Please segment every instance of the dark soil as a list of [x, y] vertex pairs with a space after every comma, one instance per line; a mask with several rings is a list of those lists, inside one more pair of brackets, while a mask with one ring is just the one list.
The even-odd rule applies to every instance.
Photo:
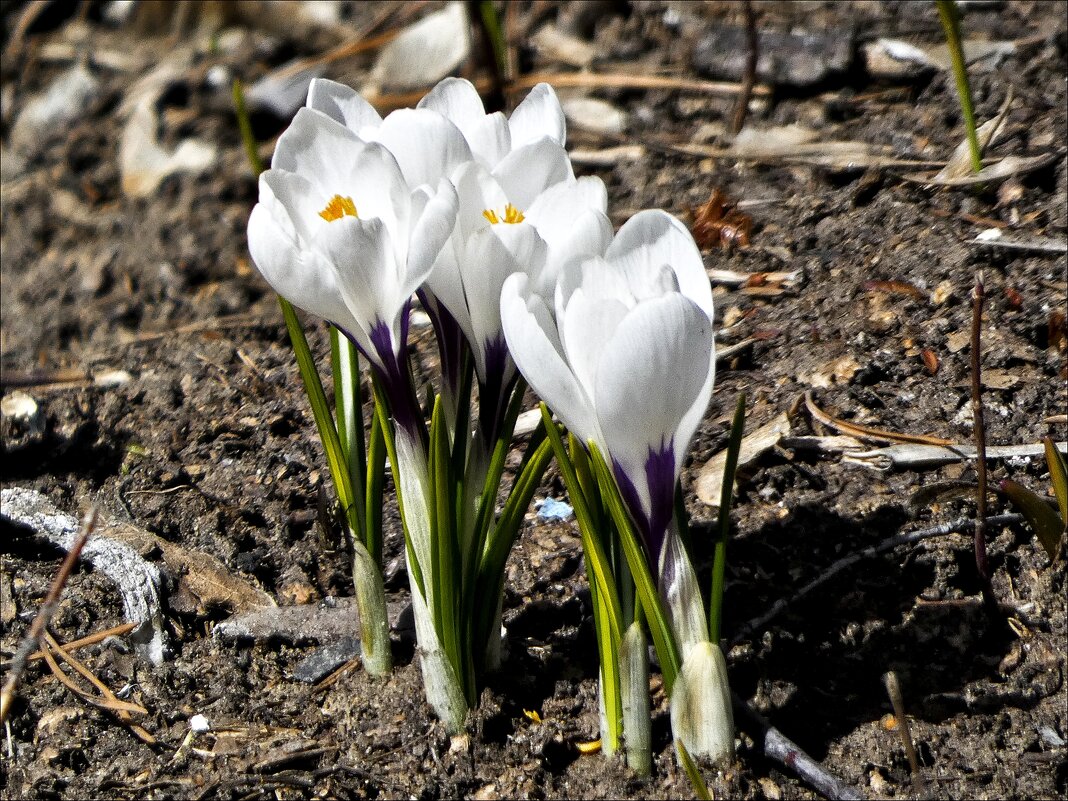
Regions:
[[[5, 394], [21, 386], [41, 408], [39, 428], [4, 419], [1, 484], [36, 489], [72, 515], [96, 503], [105, 519], [133, 524], [185, 549], [215, 556], [234, 577], [266, 590], [281, 605], [352, 596], [350, 558], [339, 534], [319, 525], [319, 488], [330, 480], [274, 297], [248, 260], [244, 230], [256, 193], [231, 109], [228, 84], [207, 79], [217, 65], [250, 82], [287, 58], [324, 52], [314, 39], [273, 29], [213, 40], [204, 32], [106, 25], [95, 2], [82, 21], [52, 4], [26, 33], [16, 28], [25, 3], [3, 8], [2, 361]], [[724, 446], [737, 393], [747, 392], [749, 430], [791, 411], [794, 435], [833, 433], [810, 421], [798, 401], [810, 389], [826, 411], [864, 425], [970, 443], [968, 296], [981, 269], [988, 298], [982, 329], [987, 438], [1000, 446], [1066, 439], [1066, 407], [1065, 252], [991, 248], [970, 242], [983, 229], [1002, 226], [1006, 236], [1064, 241], [1068, 226], [1066, 18], [1058, 3], [970, 3], [963, 21], [968, 38], [1018, 41], [1015, 52], [971, 71], [978, 118], [991, 120], [1012, 91], [1007, 127], [991, 156], [1055, 154], [1052, 164], [995, 187], [938, 190], [900, 179], [915, 167], [818, 166], [809, 161], [686, 155], [684, 146], [726, 143], [735, 98], [690, 91], [614, 89], [592, 92], [629, 113], [628, 131], [618, 137], [571, 129], [568, 143], [585, 150], [644, 143], [646, 156], [599, 169], [616, 224], [643, 207], [661, 207], [685, 217], [717, 187], [752, 217], [751, 246], [706, 250], [710, 270], [800, 271], [796, 284], [716, 288], [721, 347], [755, 336], [753, 345], [719, 367], [716, 390], [683, 481], [699, 541], [710, 536], [713, 514], [692, 492], [697, 470]], [[969, 533], [941, 535], [855, 563], [770, 622], [737, 639], [745, 624], [843, 558], [900, 533], [975, 516], [974, 494], [932, 498], [915, 494], [943, 482], [975, 483], [973, 464], [882, 472], [779, 446], [745, 469], [734, 508], [725, 628], [732, 688], [836, 776], [871, 797], [1064, 798], [1068, 792], [1065, 562], [1051, 562], [1027, 527], [1017, 523], [988, 531], [994, 591], [1009, 619], [991, 619], [981, 604]], [[545, 524], [531, 515], [509, 565], [504, 605], [511, 649], [503, 672], [491, 677], [465, 737], [449, 738], [426, 705], [410, 643], [396, 641], [397, 669], [385, 682], [352, 668], [323, 690], [292, 678], [316, 641], [232, 643], [210, 636], [228, 608], [168, 600], [170, 657], [156, 668], [112, 639], [78, 653], [103, 682], [150, 710], [140, 721], [161, 743], [150, 748], [114, 717], [85, 704], [33, 662], [1, 741], [3, 798], [660, 797], [693, 795], [671, 749], [666, 704], [655, 675], [654, 776], [638, 779], [618, 761], [580, 753], [576, 745], [597, 738], [596, 656], [579, 539], [573, 523]], [[867, 3], [755, 4], [761, 30], [827, 32], [859, 43], [844, 68], [754, 102], [747, 124], [759, 128], [796, 123], [816, 130], [820, 141], [855, 140], [886, 147], [898, 159], [944, 162], [964, 135], [954, 83], [946, 71], [882, 80], [868, 73], [858, 45], [885, 35], [932, 47], [943, 40], [933, 5]], [[694, 76], [693, 45], [712, 31], [743, 24], [742, 3], [523, 4], [513, 10], [517, 43], [554, 19], [589, 37], [606, 71]], [[206, 174], [168, 176], [147, 199], [123, 194], [117, 160], [124, 102], [138, 78], [184, 48], [192, 48], [157, 103], [164, 147], [194, 135], [220, 147], [219, 164]], [[39, 607], [61, 557], [54, 549], [6, 522], [0, 530], [4, 655], [9, 658]], [[10, 142], [15, 118], [84, 52], [101, 88], [84, 113], [18, 150]], [[717, 797], [812, 798], [816, 793], [789, 769], [768, 759], [742, 718], [736, 762], [705, 772]], [[62, 643], [119, 624], [124, 612], [110, 580], [81, 566], [73, 574], [50, 629]], [[892, 669], [900, 679], [922, 770], [913, 783], [881, 677]], [[1039, 457], [991, 461], [991, 481], [1010, 477], [1045, 495], [1051, 483]], [[371, 52], [326, 65], [326, 76], [357, 83], [374, 57]], [[564, 69], [550, 54], [522, 44], [520, 66], [530, 72]], [[385, 6], [356, 4], [345, 10], [357, 30]], [[180, 749], [194, 714], [206, 715], [213, 727]], [[306, 327], [317, 355], [328, 352], [324, 327], [310, 318]], [[387, 590], [402, 603], [408, 581], [393, 565]], [[259, 114], [256, 133], [269, 140], [285, 123]], [[129, 372], [116, 387], [67, 378]], [[387, 564], [403, 549], [395, 522], [387, 533]], [[565, 496], [552, 468], [537, 496]], [[101, 66], [100, 54], [118, 53], [140, 67]], [[416, 331], [425, 358], [429, 331]]]

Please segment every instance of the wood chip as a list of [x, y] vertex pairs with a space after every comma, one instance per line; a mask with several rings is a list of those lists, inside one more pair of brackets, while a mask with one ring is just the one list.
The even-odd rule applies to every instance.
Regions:
[[[789, 434], [791, 428], [787, 414], [783, 412], [764, 425], [744, 436], [741, 443], [738, 460], [738, 467], [742, 468], [757, 460], [761, 455], [778, 444], [783, 436]], [[714, 456], [701, 468], [696, 481], [696, 494], [701, 501], [711, 507], [718, 508], [720, 503], [727, 453], [725, 449]]]

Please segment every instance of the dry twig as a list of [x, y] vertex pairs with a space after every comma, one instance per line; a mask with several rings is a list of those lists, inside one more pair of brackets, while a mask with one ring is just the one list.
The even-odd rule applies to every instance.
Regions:
[[759, 41], [756, 23], [756, 14], [751, 0], [745, 0], [744, 5], [746, 21], [747, 47], [747, 60], [736, 106], [732, 121], [732, 134], [737, 134], [743, 129], [756, 76], [759, 57]]
[[0, 724], [6, 720], [14, 700], [17, 688], [30, 654], [38, 649], [42, 635], [46, 635], [46, 628], [77, 560], [86, 542], [96, 526], [97, 511], [94, 505], [83, 518], [78, 535], [59, 568], [51, 586], [37, 614], [11, 663], [7, 678], [0, 693]]
[[985, 297], [982, 274], [978, 272], [972, 294], [973, 304], [971, 339], [971, 394], [976, 452], [976, 466], [978, 483], [977, 496], [977, 514], [974, 533], [974, 546], [976, 566], [981, 584], [981, 590], [988, 609], [996, 613], [997, 605], [993, 593], [986, 549], [987, 477], [986, 464], [986, 440], [982, 398], [981, 373], [981, 331], [982, 313]]
[[806, 408], [814, 419], [836, 430], [841, 431], [858, 438], [889, 442], [898, 442], [945, 446], [950, 446], [954, 444], [952, 440], [926, 435], [916, 435], [904, 434], [852, 423], [836, 418], [825, 412], [816, 405], [811, 391], [807, 391], [804, 396]]
[[[128, 622], [75, 640], [63, 645], [64, 650], [68, 653], [81, 648], [98, 643], [112, 636], [118, 637], [128, 633], [137, 627], [138, 623]], [[45, 650], [39, 650], [28, 656], [28, 661], [37, 661], [45, 658]]]

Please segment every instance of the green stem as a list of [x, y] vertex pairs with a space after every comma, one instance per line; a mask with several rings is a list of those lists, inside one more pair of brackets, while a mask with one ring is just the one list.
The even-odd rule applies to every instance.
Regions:
[[968, 139], [973, 172], [978, 172], [982, 169], [981, 150], [977, 134], [977, 129], [970, 84], [964, 57], [960, 32], [960, 19], [959, 10], [954, 0], [935, 0], [946, 37]]
[[720, 642], [722, 623], [722, 607], [725, 583], [726, 552], [730, 523], [730, 511], [741, 442], [744, 431], [745, 407], [746, 393], [742, 392], [738, 398], [728, 443], [727, 456], [724, 469], [718, 523], [718, 537], [715, 544], [713, 560], [712, 580], [709, 607], [709, 620], [710, 640], [714, 645]]

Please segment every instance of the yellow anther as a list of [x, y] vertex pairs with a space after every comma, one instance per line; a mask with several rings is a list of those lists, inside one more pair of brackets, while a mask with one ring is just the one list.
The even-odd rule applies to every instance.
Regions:
[[351, 197], [345, 197], [335, 194], [319, 214], [324, 219], [329, 222], [340, 219], [346, 215], [356, 217], [358, 217], [354, 202]]
[[588, 742], [579, 742], [575, 743], [577, 749], [580, 753], [585, 755], [599, 753], [602, 749], [602, 740], [600, 739]]
[[497, 212], [491, 209], [487, 209], [482, 212], [483, 216], [492, 224], [497, 224], [501, 222], [508, 224], [517, 224], [523, 222], [525, 218], [524, 214], [510, 203], [506, 205], [502, 216], [498, 216]]

